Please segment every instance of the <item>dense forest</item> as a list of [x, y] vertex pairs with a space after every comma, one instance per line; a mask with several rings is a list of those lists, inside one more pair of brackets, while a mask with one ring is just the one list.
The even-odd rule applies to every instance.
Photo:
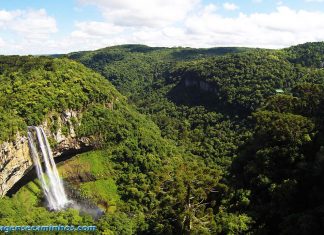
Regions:
[[[324, 43], [307, 43], [285, 49], [275, 50], [240, 48], [215, 48], [205, 49], [148, 47], [141, 45], [127, 45], [110, 47], [94, 51], [76, 52], [56, 58], [46, 57], [0, 57], [0, 141], [12, 140], [17, 132], [25, 133], [27, 125], [37, 125], [67, 109], [78, 110], [83, 113], [80, 125], [76, 127], [77, 135], [93, 137], [97, 141], [96, 150], [81, 154], [59, 164], [59, 170], [65, 181], [74, 189], [104, 210], [105, 214], [96, 220], [73, 209], [52, 213], [42, 206], [42, 194], [37, 180], [31, 181], [15, 194], [0, 199], [0, 224], [81, 224], [98, 225], [98, 234], [318, 234], [324, 231], [324, 132]], [[113, 110], [108, 104], [114, 103]]]

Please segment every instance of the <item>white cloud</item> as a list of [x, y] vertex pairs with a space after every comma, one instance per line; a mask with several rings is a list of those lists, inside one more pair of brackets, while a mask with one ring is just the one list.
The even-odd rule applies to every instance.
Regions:
[[[213, 4], [203, 6], [201, 2], [193, 0], [167, 1], [158, 0], [154, 1], [143, 0], [136, 2], [129, 0], [113, 0], [108, 2], [103, 0], [79, 0], [86, 4], [94, 3], [99, 7], [106, 21], [116, 27], [120, 27], [124, 29], [122, 34], [110, 35], [107, 45], [127, 43], [140, 43], [155, 46], [184, 46], [201, 47], [224, 46], [246, 46], [274, 48], [279, 48], [309, 41], [319, 41], [324, 40], [324, 12], [314, 12], [301, 10], [297, 11], [282, 5], [278, 6], [275, 11], [268, 13], [257, 13], [247, 14], [241, 13], [235, 17], [225, 17], [218, 12], [218, 6]], [[178, 15], [173, 13], [169, 14], [162, 19], [161, 14], [171, 8], [179, 8], [186, 3], [187, 7]], [[223, 4], [223, 8], [230, 10], [238, 9], [238, 6], [229, 2]], [[119, 15], [116, 20], [110, 17]], [[261, 2], [261, 0], [252, 0], [256, 2]], [[165, 8], [160, 7], [165, 3]], [[126, 12], [132, 11], [132, 15]]]
[[2, 37], [0, 41], [1, 53], [10, 54], [23, 54], [36, 53], [41, 51], [46, 47], [48, 39], [50, 41], [50, 36], [58, 31], [55, 18], [48, 16], [46, 10], [42, 9], [35, 10], [29, 9], [31, 10], [16, 10], [12, 11], [0, 10], [0, 33], [7, 37]]
[[[276, 11], [269, 13], [261, 13], [245, 14], [241, 13], [236, 17], [226, 17], [218, 13], [216, 5], [208, 5], [193, 14], [187, 16], [181, 25], [172, 25], [158, 28], [135, 26], [130, 27], [124, 26], [109, 25], [106, 27], [113, 28], [117, 27], [118, 30], [112, 32], [108, 37], [104, 36], [100, 36], [100, 32], [87, 32], [85, 27], [79, 27], [79, 35], [75, 35], [74, 40], [80, 40], [82, 35], [91, 35], [95, 38], [88, 37], [83, 39], [88, 41], [84, 45], [96, 46], [96, 48], [117, 44], [130, 43], [138, 43], [147, 44], [153, 46], [181, 46], [202, 47], [225, 46], [250, 46], [255, 47], [278, 48], [309, 41], [319, 41], [324, 40], [324, 13], [319, 12], [299, 11], [293, 10], [285, 6], [281, 6], [277, 7]], [[119, 34], [120, 27], [125, 29]]]
[[[27, 54], [31, 53], [38, 54], [61, 53], [83, 50], [91, 50], [118, 44], [133, 43], [139, 43], [154, 46], [180, 46], [203, 47], [228, 46], [244, 46], [274, 48], [279, 48], [310, 41], [324, 41], [324, 12], [317, 11], [295, 10], [283, 5], [279, 6], [273, 11], [269, 13], [257, 13], [247, 14], [241, 13], [232, 17], [221, 14], [223, 6], [212, 4], [204, 5], [198, 0], [168, 0], [164, 1], [160, 0], [153, 1], [143, 0], [138, 1], [122, 0], [113, 0], [109, 1], [99, 0], [88, 1], [80, 0], [84, 4], [94, 3], [98, 6], [103, 17], [102, 21], [83, 21], [75, 22], [74, 28], [69, 34], [58, 37], [53, 37], [57, 29], [55, 19], [51, 17], [43, 10], [0, 11], [0, 33], [5, 36], [0, 39], [1, 53], [10, 54], [14, 53]], [[9, 39], [3, 33], [8, 32], [21, 36], [21, 39]]]
[[47, 38], [52, 33], [57, 32], [56, 21], [53, 17], [48, 16], [44, 8], [39, 10], [21, 11], [19, 15], [17, 15], [9, 25], [9, 29], [17, 33], [26, 38], [33, 39], [43, 39]]
[[103, 36], [109, 36], [114, 34], [121, 33], [124, 29], [123, 27], [112, 25], [114, 24], [103, 22], [92, 21], [88, 22], [77, 22], [76, 25], [77, 30], [74, 31], [70, 34], [75, 37], [92, 38], [97, 38]]
[[11, 20], [16, 17], [16, 16], [20, 14], [20, 12], [18, 11], [12, 11], [0, 10], [0, 22], [7, 22]]
[[230, 45], [235, 46], [254, 46], [275, 48], [287, 46], [308, 41], [317, 41], [324, 40], [324, 12], [311, 12], [302, 10], [296, 11], [284, 6], [279, 6], [277, 10], [271, 13], [255, 13], [248, 15], [242, 13], [237, 17], [224, 17], [216, 13], [204, 13], [189, 17], [186, 21], [186, 27], [190, 35], [201, 35], [200, 44], [204, 44], [204, 46]]
[[237, 10], [239, 8], [236, 4], [227, 2], [226, 1], [223, 5], [223, 8], [226, 10], [231, 10], [229, 11]]
[[1, 38], [0, 39], [0, 47], [4, 47], [6, 45], [5, 41]]
[[319, 3], [324, 2], [324, 0], [306, 0], [306, 2], [318, 2]]
[[218, 6], [214, 4], [210, 4], [206, 5], [203, 9], [203, 11], [211, 13], [216, 12], [214, 11], [218, 10]]
[[25, 11], [21, 10], [11, 11], [6, 11], [4, 10], [0, 11], [0, 29], [18, 34], [21, 37], [25, 39], [42, 39], [47, 38], [52, 33], [57, 32], [56, 22], [54, 18], [47, 15], [46, 11], [43, 9], [38, 10], [29, 10]]
[[85, 4], [89, 4], [96, 5], [101, 11], [106, 20], [117, 25], [122, 26], [132, 26], [139, 27], [137, 26], [156, 27], [163, 27], [171, 25], [184, 19], [190, 11], [194, 10], [199, 4], [200, 0], [128, 0], [79, 0], [80, 3]]

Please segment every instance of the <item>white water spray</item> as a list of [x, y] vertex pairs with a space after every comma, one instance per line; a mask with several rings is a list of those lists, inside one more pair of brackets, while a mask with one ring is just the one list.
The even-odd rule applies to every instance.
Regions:
[[[59, 210], [64, 208], [69, 202], [66, 195], [63, 185], [62, 181], [59, 176], [50, 146], [44, 131], [41, 127], [28, 127], [28, 137], [31, 153], [34, 163], [38, 177], [41, 183], [42, 188], [48, 202], [48, 207], [53, 210]], [[38, 142], [38, 145], [36, 145], [32, 132], [36, 132], [36, 138]], [[43, 160], [44, 162], [47, 178], [46, 176], [41, 163]], [[40, 150], [41, 156], [42, 154], [42, 161], [41, 159], [38, 150]]]

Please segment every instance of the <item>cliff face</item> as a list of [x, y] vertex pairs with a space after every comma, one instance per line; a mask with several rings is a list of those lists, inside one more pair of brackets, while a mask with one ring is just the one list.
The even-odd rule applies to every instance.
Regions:
[[29, 150], [28, 141], [26, 137], [17, 134], [16, 139], [12, 142], [5, 142], [0, 145], [0, 197], [4, 196], [9, 189], [30, 169], [33, 164], [29, 154]]
[[217, 89], [210, 83], [196, 79], [192, 78], [186, 78], [185, 77], [184, 82], [185, 87], [197, 87], [199, 90], [207, 92], [217, 93]]
[[53, 149], [53, 153], [55, 157], [59, 156], [68, 152], [73, 152], [77, 150], [80, 150], [84, 148], [90, 148], [93, 146], [93, 142], [91, 139], [84, 137], [76, 137], [75, 125], [80, 125], [80, 120], [83, 113], [71, 110], [67, 110], [59, 116], [50, 116], [47, 120], [53, 120], [50, 122], [53, 122], [54, 117], [57, 119], [56, 122], [57, 129], [51, 132], [51, 124], [47, 121], [43, 123], [43, 127], [47, 136], [53, 138], [55, 146]]
[[[77, 138], [75, 131], [75, 126], [80, 124], [81, 113], [71, 110], [67, 110], [58, 116], [56, 115], [49, 116], [47, 120], [42, 125], [47, 136], [51, 141], [54, 146], [53, 150], [54, 158], [62, 155], [90, 149], [93, 145], [91, 139], [83, 137]], [[28, 171], [32, 169], [33, 165], [32, 159], [30, 155], [28, 141], [27, 137], [22, 136], [18, 133], [15, 140], [11, 142], [3, 142], [0, 146], [0, 197], [3, 197], [13, 185], [25, 175]], [[54, 118], [55, 120], [56, 129], [54, 132], [51, 126]]]

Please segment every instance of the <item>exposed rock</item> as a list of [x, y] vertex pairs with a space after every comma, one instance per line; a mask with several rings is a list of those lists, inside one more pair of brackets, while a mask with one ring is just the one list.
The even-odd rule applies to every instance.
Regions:
[[[32, 158], [31, 158], [29, 150], [28, 139], [24, 136], [22, 136], [18, 133], [15, 140], [11, 142], [3, 142], [0, 146], [0, 197], [4, 196], [12, 186], [26, 174], [33, 166]], [[77, 138], [75, 130], [75, 125], [80, 125], [81, 113], [71, 110], [65, 110], [57, 119], [57, 123], [58, 127], [56, 132], [51, 131], [51, 125], [47, 120], [42, 125], [47, 136], [54, 141], [53, 153], [55, 158], [65, 153], [72, 153], [84, 149], [88, 149], [93, 146], [91, 139], [84, 137]], [[62, 130], [64, 126], [65, 131]], [[50, 115], [49, 120], [52, 118]]]
[[30, 169], [33, 163], [30, 156], [29, 151], [28, 141], [26, 137], [23, 137], [18, 134], [14, 142], [3, 142], [0, 146], [0, 197], [4, 196], [7, 191]]
[[[76, 138], [75, 125], [80, 125], [81, 113], [73, 110], [67, 110], [59, 116], [57, 123], [58, 125], [58, 129], [55, 134], [51, 132], [49, 123], [44, 121], [43, 127], [45, 131], [46, 135], [52, 137], [55, 141], [56, 147], [52, 150], [55, 157], [67, 151], [76, 150], [80, 149], [84, 147], [88, 147], [91, 146], [91, 139], [84, 137]], [[63, 127], [67, 128], [67, 133], [63, 133]], [[72, 120], [73, 117], [74, 123]]]
[[217, 93], [217, 89], [211, 83], [192, 78], [186, 78], [185, 77], [184, 82], [185, 87], [196, 87], [202, 91]]
[[106, 106], [108, 108], [112, 110], [113, 110], [113, 104], [114, 106], [113, 102], [109, 102], [111, 103], [107, 103]]

